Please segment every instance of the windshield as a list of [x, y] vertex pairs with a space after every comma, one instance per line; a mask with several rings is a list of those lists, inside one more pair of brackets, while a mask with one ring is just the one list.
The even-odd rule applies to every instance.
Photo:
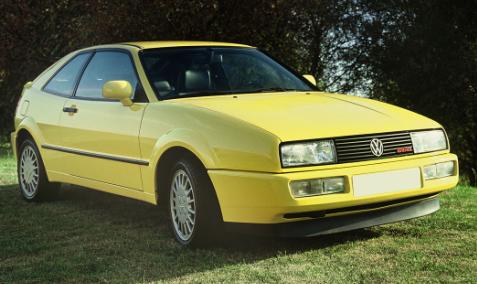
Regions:
[[236, 48], [188, 47], [186, 48], [172, 48], [145, 50], [141, 53], [141, 60], [151, 85], [160, 99], [166, 99], [196, 96], [206, 96], [237, 93], [250, 93], [296, 91], [312, 91], [311, 85], [298, 76], [263, 53], [253, 48]]

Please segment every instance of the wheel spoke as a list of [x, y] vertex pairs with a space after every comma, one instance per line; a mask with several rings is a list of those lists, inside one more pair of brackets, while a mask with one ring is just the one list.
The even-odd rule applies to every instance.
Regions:
[[182, 169], [178, 169], [174, 174], [171, 180], [170, 191], [170, 207], [173, 225], [173, 227], [179, 239], [186, 241], [190, 239], [194, 231], [196, 211], [195, 206], [195, 199], [193, 186], [190, 178], [186, 171]]
[[182, 231], [185, 236], [187, 234], [187, 230], [185, 225], [182, 221], [181, 223]]
[[28, 145], [23, 148], [20, 158], [19, 167], [19, 174], [20, 186], [26, 198], [32, 198], [35, 194], [38, 188], [40, 182], [39, 161], [36, 151], [30, 146]]
[[182, 173], [181, 178], [181, 184], [184, 189], [184, 187], [187, 181], [187, 178], [184, 173], [183, 175]]
[[186, 224], [186, 226], [188, 233], [191, 233], [192, 231], [192, 227], [193, 223], [192, 222], [190, 226], [188, 222], [184, 223]]

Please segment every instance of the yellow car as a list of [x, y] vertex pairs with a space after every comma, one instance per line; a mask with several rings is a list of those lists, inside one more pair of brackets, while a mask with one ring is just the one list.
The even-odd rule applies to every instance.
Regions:
[[60, 183], [73, 184], [157, 204], [161, 203], [169, 211], [172, 231], [182, 245], [197, 245], [208, 241], [211, 234], [221, 229], [245, 231], [282, 236], [313, 236], [351, 230], [423, 216], [439, 210], [438, 193], [456, 186], [458, 179], [458, 158], [449, 152], [449, 143], [443, 127], [432, 120], [398, 107], [365, 98], [320, 92], [316, 90], [314, 76], [299, 74], [254, 47], [232, 43], [163, 41], [124, 43], [91, 47], [70, 53], [47, 69], [32, 82], [26, 83], [16, 111], [15, 130], [11, 135], [11, 142], [18, 158], [18, 172], [21, 195], [28, 201], [44, 200], [56, 195]]

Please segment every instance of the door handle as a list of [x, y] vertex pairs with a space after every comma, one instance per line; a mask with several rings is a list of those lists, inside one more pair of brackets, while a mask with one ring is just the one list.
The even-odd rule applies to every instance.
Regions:
[[70, 114], [74, 114], [78, 112], [78, 109], [76, 107], [72, 106], [73, 107], [63, 107], [63, 112], [70, 113]]

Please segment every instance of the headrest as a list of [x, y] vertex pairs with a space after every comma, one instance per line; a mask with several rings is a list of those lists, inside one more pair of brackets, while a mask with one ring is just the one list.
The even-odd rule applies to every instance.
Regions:
[[186, 90], [205, 90], [209, 89], [211, 85], [210, 74], [209, 70], [186, 70], [185, 73], [185, 79], [184, 86]]

